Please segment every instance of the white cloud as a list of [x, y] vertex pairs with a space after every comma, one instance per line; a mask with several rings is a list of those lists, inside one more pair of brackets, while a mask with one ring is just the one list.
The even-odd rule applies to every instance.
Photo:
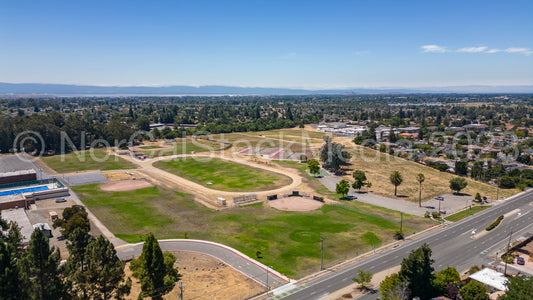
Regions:
[[476, 53], [485, 52], [489, 48], [487, 47], [482, 46], [478, 47], [470, 47], [462, 48], [456, 51], [459, 52]]
[[443, 53], [448, 52], [471, 53], [488, 53], [490, 54], [503, 52], [511, 54], [522, 54], [528, 56], [533, 54], [533, 50], [528, 48], [520, 47], [510, 47], [503, 50], [495, 48], [490, 50], [488, 47], [482, 46], [470, 47], [466, 47], [460, 48], [456, 50], [450, 50], [444, 46], [434, 45], [421, 45], [422, 52], [427, 53]]
[[510, 53], [518, 53], [528, 55], [533, 54], [533, 51], [528, 48], [512, 47], [510, 48], [505, 49], [505, 52]]
[[441, 53], [447, 52], [447, 49], [444, 47], [436, 45], [423, 45], [422, 47], [421, 45], [422, 51], [422, 52], [426, 52]]

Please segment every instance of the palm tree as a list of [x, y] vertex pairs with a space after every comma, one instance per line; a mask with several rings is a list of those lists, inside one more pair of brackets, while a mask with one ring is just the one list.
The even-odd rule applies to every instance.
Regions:
[[419, 207], [421, 207], [421, 196], [422, 184], [425, 180], [425, 177], [423, 173], [419, 173], [418, 175], [417, 173], [416, 179], [419, 183]]
[[394, 193], [395, 197], [397, 194], [397, 186], [398, 186], [403, 182], [403, 178], [400, 172], [398, 171], [394, 171], [390, 176], [390, 180], [392, 184], [393, 184], [395, 188]]

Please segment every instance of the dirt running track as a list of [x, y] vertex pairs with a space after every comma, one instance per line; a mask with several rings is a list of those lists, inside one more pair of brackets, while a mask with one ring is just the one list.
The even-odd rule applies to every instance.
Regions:
[[141, 171], [156, 179], [163, 179], [163, 181], [170, 181], [179, 186], [191, 194], [201, 196], [204, 200], [208, 199], [210, 205], [206, 205], [211, 207], [215, 204], [218, 197], [224, 197], [230, 203], [232, 203], [233, 197], [248, 194], [251, 192], [230, 192], [211, 189], [199, 184], [157, 168], [153, 166], [153, 163], [163, 160], [170, 160], [176, 158], [196, 157], [215, 158], [246, 165], [255, 168], [262, 169], [284, 175], [290, 177], [292, 181], [290, 184], [278, 189], [258, 192], [254, 192], [260, 198], [266, 198], [267, 195], [288, 193], [297, 188], [303, 182], [297, 170], [286, 168], [276, 168], [251, 162], [236, 155], [229, 157], [216, 154], [184, 154], [161, 157], [157, 157], [152, 159], [140, 160], [129, 155], [118, 155], [121, 157], [139, 166]]

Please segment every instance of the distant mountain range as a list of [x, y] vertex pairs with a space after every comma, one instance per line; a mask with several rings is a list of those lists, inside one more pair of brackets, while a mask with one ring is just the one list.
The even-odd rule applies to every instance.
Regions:
[[533, 93], [533, 85], [509, 86], [486, 86], [482, 85], [460, 86], [417, 88], [379, 88], [367, 89], [363, 88], [314, 90], [308, 89], [270, 88], [225, 86], [209, 85], [196, 87], [192, 86], [102, 86], [57, 84], [15, 83], [0, 83], [0, 95], [43, 95], [66, 96], [127, 95], [299, 95], [326, 94], [330, 95], [339, 94], [394, 94], [417, 93]]

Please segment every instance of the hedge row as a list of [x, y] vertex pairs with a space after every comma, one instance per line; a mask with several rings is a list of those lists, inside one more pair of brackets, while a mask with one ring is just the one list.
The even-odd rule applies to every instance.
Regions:
[[489, 231], [493, 229], [497, 226], [498, 226], [501, 221], [503, 220], [504, 216], [502, 215], [500, 216], [490, 225], [485, 229], [488, 231]]

